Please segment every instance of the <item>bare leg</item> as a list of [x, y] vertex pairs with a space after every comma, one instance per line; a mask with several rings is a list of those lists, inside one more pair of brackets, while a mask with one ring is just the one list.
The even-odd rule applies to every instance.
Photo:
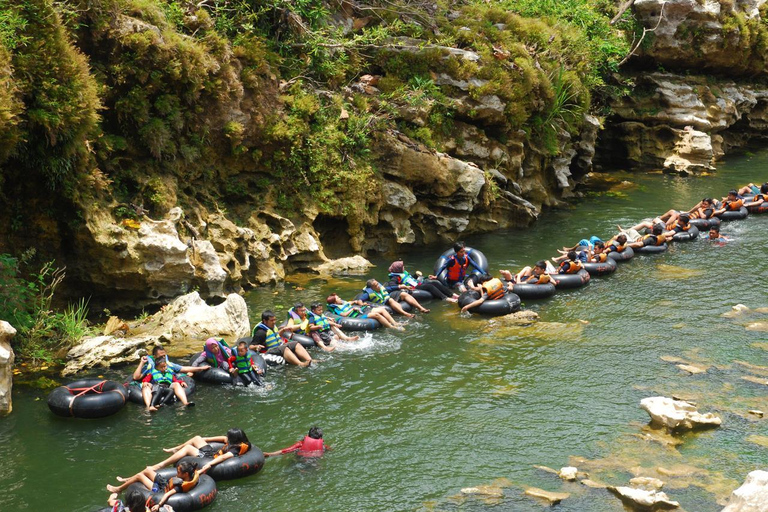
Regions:
[[152, 489], [156, 473], [154, 469], [147, 467], [145, 470], [133, 476], [126, 479], [117, 477], [118, 481], [122, 482], [120, 486], [107, 485], [107, 490], [110, 492], [114, 492], [119, 493], [132, 484], [136, 482], [140, 482], [148, 489]]
[[151, 411], [155, 411], [158, 409], [151, 405], [152, 393], [152, 389], [151, 384], [147, 383], [143, 383], [141, 391], [142, 397], [146, 408]]
[[167, 466], [173, 464], [181, 459], [186, 456], [198, 456], [199, 452], [198, 447], [191, 445], [187, 445], [174, 453], [166, 459], [160, 462], [148, 467], [154, 471], [155, 471]]
[[389, 328], [402, 329], [398, 324], [394, 322], [386, 311], [382, 308], [372, 309], [368, 314], [368, 317], [375, 320], [379, 321], [384, 327]]
[[312, 362], [312, 358], [303, 346], [298, 343], [293, 350], [296, 356], [302, 361], [307, 364], [302, 364], [302, 366], [308, 366]]
[[183, 443], [177, 446], [170, 448], [162, 449], [168, 453], [174, 453], [178, 451], [186, 446], [191, 445], [197, 448], [200, 448], [208, 444], [203, 437], [199, 436], [194, 436], [194, 437]]
[[525, 266], [515, 277], [515, 282], [518, 283], [522, 281], [520, 280], [527, 278], [528, 276], [529, 278], [532, 273], [532, 268], [529, 266]]
[[388, 300], [388, 305], [396, 312], [404, 316], [411, 318], [415, 316], [415, 315], [406, 312], [398, 302], [391, 298], [389, 302]]
[[282, 355], [286, 362], [293, 365], [300, 366], [305, 366], [290, 349], [286, 348]]
[[400, 325], [385, 308], [376, 308], [376, 312], [385, 318], [390, 323], [395, 327], [399, 326]]
[[359, 336], [348, 336], [340, 329], [334, 326], [332, 326], [332, 330], [336, 335], [339, 339], [346, 341], [355, 341], [359, 340]]
[[187, 406], [188, 404], [186, 394], [184, 390], [178, 382], [174, 382], [171, 386], [176, 396], [183, 405]]
[[431, 311], [428, 309], [423, 307], [414, 297], [409, 294], [401, 294], [401, 298], [407, 303], [416, 308], [423, 313], [428, 313]]

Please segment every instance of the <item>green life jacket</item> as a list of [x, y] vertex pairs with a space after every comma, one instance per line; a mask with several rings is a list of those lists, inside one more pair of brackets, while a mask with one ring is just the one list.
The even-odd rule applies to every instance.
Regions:
[[294, 325], [298, 325], [302, 328], [297, 332], [301, 334], [309, 335], [309, 322], [310, 324], [309, 315], [309, 311], [307, 315], [303, 321], [300, 316], [294, 311], [294, 308], [291, 308], [288, 313], [290, 319], [292, 319]]
[[170, 370], [166, 369], [166, 372], [161, 372], [154, 367], [153, 367], [150, 373], [152, 377], [152, 381], [158, 384], [165, 384], [170, 385], [173, 381], [173, 377], [174, 373]]
[[259, 323], [254, 330], [258, 329], [262, 329], [266, 332], [266, 336], [265, 343], [266, 350], [282, 345], [282, 339], [276, 330], [269, 329], [264, 323]]
[[310, 312], [309, 311], [308, 316], [310, 319], [310, 323], [320, 327], [320, 332], [328, 331], [331, 327], [328, 318], [323, 315], [316, 315]]
[[[354, 308], [350, 302], [345, 301], [342, 305], [334, 304], [329, 305], [332, 311], [339, 315], [343, 317], [352, 318], [357, 317], [361, 315], [360, 311]], [[346, 313], [349, 312], [349, 314]]]
[[366, 287], [363, 291], [368, 294], [371, 302], [384, 305], [387, 303], [390, 298], [390, 294], [381, 286], [378, 292], [377, 292], [370, 288]]
[[252, 363], [251, 358], [246, 352], [246, 356], [242, 356], [236, 355], [234, 361], [234, 365], [237, 370], [239, 374], [247, 373], [252, 370]]
[[394, 278], [399, 284], [403, 284], [410, 287], [415, 287], [419, 284], [417, 280], [411, 275], [406, 271], [401, 272], [403, 273], [390, 273], [389, 275], [391, 279]]

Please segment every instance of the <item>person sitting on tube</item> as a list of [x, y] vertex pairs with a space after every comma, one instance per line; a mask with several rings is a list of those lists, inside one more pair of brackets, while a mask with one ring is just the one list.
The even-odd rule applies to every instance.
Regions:
[[744, 205], [746, 207], [758, 206], [764, 203], [768, 198], [768, 183], [764, 183], [760, 188], [758, 193], [756, 193], [754, 197], [749, 202], [745, 202]]
[[353, 318], [369, 318], [378, 321], [382, 326], [399, 330], [404, 330], [403, 325], [395, 321], [385, 307], [369, 307], [363, 308], [364, 304], [362, 300], [346, 301], [342, 300], [336, 293], [332, 293], [327, 298], [327, 303], [330, 310], [334, 313], [342, 317]]
[[556, 271], [550, 263], [544, 260], [539, 260], [533, 267], [529, 266], [524, 267], [519, 273], [513, 276], [509, 271], [504, 270], [500, 271], [503, 277], [514, 284], [544, 284], [552, 282], [549, 273], [556, 273]]
[[645, 235], [635, 242], [628, 243], [628, 246], [634, 249], [650, 246], [661, 246], [668, 240], [664, 234], [664, 225], [660, 223], [655, 225], [654, 224], [651, 234]]
[[462, 307], [461, 311], [465, 312], [482, 304], [487, 300], [494, 300], [501, 299], [505, 294], [508, 288], [511, 288], [511, 285], [506, 285], [499, 279], [489, 275], [485, 275], [478, 278], [477, 284], [468, 283], [468, 286], [474, 291], [479, 293], [480, 297], [472, 302]]
[[723, 199], [722, 207], [713, 212], [713, 215], [717, 216], [727, 211], [739, 211], [742, 206], [744, 206], [744, 202], [735, 189], [731, 189], [728, 193], [727, 197]]
[[469, 264], [478, 270], [482, 270], [478, 264], [472, 258], [464, 243], [460, 241], [455, 243], [453, 247], [455, 254], [449, 257], [441, 267], [435, 274], [438, 276], [445, 270], [447, 270], [446, 283], [450, 288], [456, 288], [462, 292], [467, 291], [463, 283], [466, 277]]
[[363, 290], [363, 292], [359, 297], [360, 300], [382, 306], [389, 306], [397, 313], [410, 318], [414, 317], [414, 315], [406, 312], [399, 303], [398, 300], [405, 302], [423, 313], [430, 313], [429, 309], [425, 308], [412, 296], [405, 290], [400, 290], [396, 292], [397, 300], [375, 279], [370, 279], [366, 282], [366, 286]]

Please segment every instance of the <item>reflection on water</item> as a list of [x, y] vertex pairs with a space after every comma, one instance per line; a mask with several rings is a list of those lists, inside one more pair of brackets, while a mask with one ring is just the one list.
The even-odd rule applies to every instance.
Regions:
[[[0, 422], [0, 437], [6, 451], [0, 462], [0, 510], [41, 510], [50, 506], [52, 495], [65, 510], [92, 511], [108, 497], [103, 486], [162, 458], [161, 449], [195, 435], [219, 435], [235, 425], [244, 428], [253, 443], [270, 452], [294, 443], [314, 424], [322, 426], [332, 450], [319, 460], [304, 463], [291, 456], [270, 459], [260, 476], [221, 484], [219, 498], [207, 511], [256, 510], [538, 510], [543, 503], [523, 493], [529, 486], [570, 494], [557, 508], [563, 511], [621, 511], [621, 503], [605, 490], [567, 482], [534, 467], [575, 465], [598, 484], [625, 485], [635, 475], [661, 478], [669, 495], [688, 511], [713, 512], [749, 471], [764, 466], [768, 421], [752, 411], [768, 411], [765, 334], [748, 326], [768, 322], [763, 282], [768, 216], [723, 225], [722, 232], [734, 241], [718, 247], [702, 239], [673, 246], [661, 256], [637, 256], [611, 276], [593, 280], [588, 287], [527, 305], [542, 317], [533, 325], [492, 324], [476, 316], [461, 319], [455, 304], [431, 303], [432, 312], [408, 322], [405, 333], [377, 331], [328, 353], [316, 353], [317, 363], [306, 369], [291, 367], [270, 370], [265, 389], [199, 386], [194, 409], [168, 408], [151, 415], [131, 404], [112, 418], [94, 421], [70, 421], [52, 416], [44, 405], [44, 393], [18, 387], [14, 391], [14, 414]], [[767, 154], [732, 159], [718, 174], [695, 179], [655, 175], [622, 177], [633, 184], [607, 195], [588, 197], [568, 209], [546, 212], [535, 227], [473, 237], [466, 242], [485, 251], [493, 271], [518, 268], [554, 254], [554, 250], [594, 234], [606, 238], [617, 228], [674, 208], [688, 208], [705, 196], [722, 195], [736, 184], [764, 181]], [[294, 301], [320, 301], [332, 290], [351, 298], [363, 285], [363, 278], [325, 278], [301, 275], [278, 287], [255, 290], [246, 297], [254, 324], [265, 307], [275, 309], [281, 317]], [[714, 412], [724, 419], [722, 428], [674, 437], [646, 426], [649, 417], [639, 407], [640, 399], [653, 395], [679, 396], [696, 402], [702, 412]], [[443, 247], [427, 247], [403, 255], [410, 271], [429, 271]], [[370, 275], [383, 279], [389, 261], [379, 260]], [[752, 310], [722, 316], [741, 302]]]

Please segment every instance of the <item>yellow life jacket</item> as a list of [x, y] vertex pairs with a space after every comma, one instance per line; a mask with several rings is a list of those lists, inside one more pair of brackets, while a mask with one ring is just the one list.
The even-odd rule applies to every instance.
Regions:
[[491, 300], [499, 299], [504, 296], [505, 290], [504, 285], [500, 279], [496, 278], [493, 278], [488, 281], [482, 284], [481, 287], [486, 294], [488, 295], [488, 299]]

